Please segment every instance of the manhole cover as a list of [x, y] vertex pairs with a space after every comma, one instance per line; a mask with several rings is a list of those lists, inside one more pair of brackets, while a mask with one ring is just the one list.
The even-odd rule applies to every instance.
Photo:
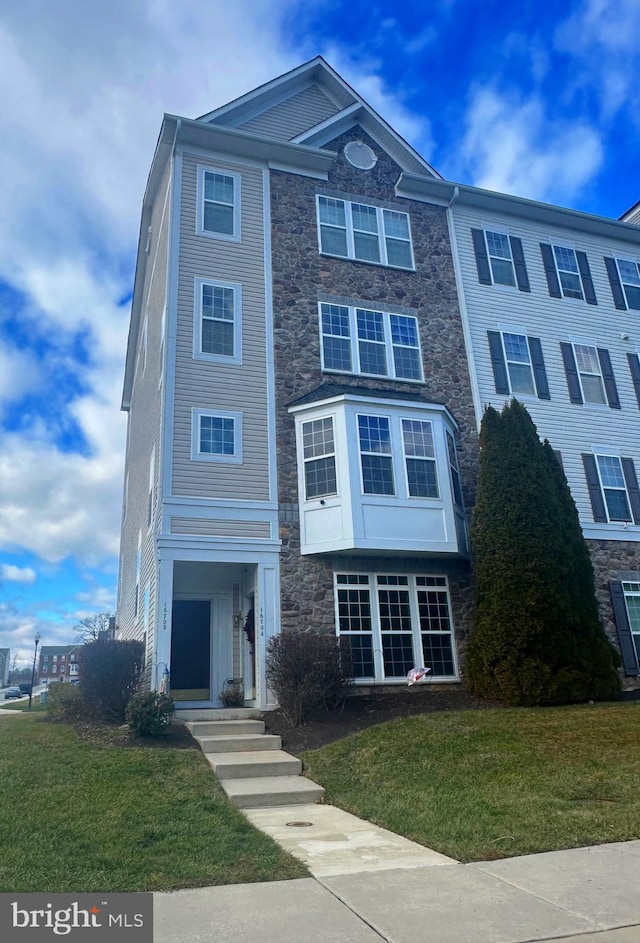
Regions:
[[290, 827], [310, 827], [314, 824], [312, 822], [302, 821], [292, 821], [285, 824]]

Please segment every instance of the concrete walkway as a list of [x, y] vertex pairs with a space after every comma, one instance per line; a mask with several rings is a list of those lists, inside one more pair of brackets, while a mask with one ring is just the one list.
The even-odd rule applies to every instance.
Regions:
[[[318, 877], [285, 882], [207, 888], [155, 895], [155, 943], [266, 943], [513, 943], [549, 940], [576, 943], [640, 943], [640, 840], [466, 865], [434, 859], [427, 864], [398, 865], [398, 858], [385, 870], [380, 862], [368, 870], [319, 875], [318, 859], [312, 863]], [[389, 850], [393, 860], [398, 848]], [[317, 854], [310, 844], [309, 855]], [[284, 823], [271, 828], [287, 828]]]
[[[312, 877], [295, 881], [218, 887], [155, 894], [155, 943], [335, 943], [530, 943], [547, 940], [581, 943], [640, 943], [640, 841], [614, 844], [465, 865], [329, 805], [313, 803], [301, 796], [291, 796], [289, 805], [280, 805], [283, 795], [273, 793], [273, 775], [270, 784], [254, 778], [256, 808], [242, 808], [248, 819], [306, 865]], [[245, 731], [232, 739], [229, 730], [199, 714], [186, 720], [208, 756], [225, 773], [229, 756], [250, 765], [251, 755], [243, 752], [243, 741], [250, 736], [252, 751], [260, 731]], [[277, 753], [281, 745], [266, 739], [259, 745], [266, 756]], [[246, 719], [233, 717], [232, 724]]]

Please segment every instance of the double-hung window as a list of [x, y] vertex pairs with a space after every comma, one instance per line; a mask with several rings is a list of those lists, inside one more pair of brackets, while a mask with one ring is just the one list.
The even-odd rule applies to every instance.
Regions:
[[598, 305], [587, 256], [585, 252], [577, 250], [570, 246], [555, 244], [541, 243], [540, 247], [550, 296], [559, 298], [563, 297], [584, 300], [589, 304]]
[[560, 346], [571, 403], [580, 404], [587, 403], [605, 405], [617, 409], [621, 408], [610, 356], [607, 350], [587, 341], [576, 340], [571, 343], [560, 342]]
[[215, 282], [196, 278], [195, 289], [194, 322], [194, 358], [222, 363], [241, 364], [241, 285], [235, 283]]
[[224, 463], [242, 463], [242, 414], [238, 412], [221, 411], [211, 412], [199, 409], [192, 409], [192, 440], [191, 459], [197, 461], [208, 461]]
[[575, 251], [573, 248], [568, 248], [563, 246], [553, 245], [553, 250], [562, 291], [564, 296], [579, 299], [583, 299], [583, 294], [579, 271]]
[[[398, 476], [406, 483], [399, 489], [410, 498], [435, 499], [440, 498], [432, 425], [431, 421], [405, 418], [359, 414], [357, 418], [363, 494], [392, 496], [397, 494], [396, 481]], [[404, 475], [401, 463], [404, 463]]]
[[604, 257], [605, 265], [609, 279], [614, 303], [616, 308], [622, 310], [632, 309], [640, 310], [640, 264], [635, 260], [613, 257]]
[[610, 523], [619, 522], [640, 524], [640, 491], [633, 461], [630, 457], [622, 457], [613, 450], [609, 452], [604, 448], [594, 447], [593, 453], [583, 453], [582, 457], [594, 521], [598, 523]]
[[521, 240], [517, 237], [499, 231], [484, 229], [471, 229], [479, 283], [487, 285], [500, 285], [516, 287], [521, 291], [530, 292], [529, 279]]
[[333, 418], [328, 416], [323, 418], [302, 423], [302, 441], [305, 484], [305, 496], [307, 500], [337, 494], [337, 488]]
[[486, 230], [485, 235], [487, 243], [488, 255], [494, 283], [512, 286], [516, 285], [511, 249], [507, 235]]
[[526, 395], [535, 396], [541, 399], [550, 399], [549, 389], [541, 343], [539, 339], [506, 328], [500, 331], [487, 331], [496, 392], [518, 396]]
[[622, 585], [630, 629], [636, 655], [636, 659], [640, 662], [640, 582], [623, 582]]
[[364, 494], [387, 495], [395, 495], [395, 490], [391, 441], [390, 422], [388, 417], [365, 415], [358, 415], [358, 429], [362, 477], [362, 488]]
[[337, 573], [335, 577], [337, 635], [349, 646], [355, 678], [361, 680], [403, 680], [411, 668], [423, 665], [431, 669], [431, 678], [456, 677], [456, 669], [453, 630], [446, 578], [441, 576], [363, 573]]
[[322, 196], [318, 196], [318, 216], [320, 251], [325, 254], [403, 269], [413, 269], [414, 265], [409, 218], [405, 213], [345, 200]]
[[573, 348], [584, 402], [605, 404], [606, 400], [601, 368], [595, 347], [574, 343]]
[[438, 498], [439, 496], [432, 426], [431, 421], [403, 419], [401, 421], [407, 478], [408, 492], [409, 496], [423, 498]]
[[240, 241], [240, 178], [238, 174], [206, 167], [201, 165], [198, 169], [198, 199], [197, 234], [233, 241]]
[[326, 370], [419, 381], [423, 379], [421, 355], [417, 319], [413, 316], [329, 303], [320, 303], [320, 313], [322, 344], [322, 368]]
[[628, 522], [632, 521], [629, 498], [620, 457], [612, 455], [596, 455], [596, 462], [607, 513], [609, 521], [619, 521]]

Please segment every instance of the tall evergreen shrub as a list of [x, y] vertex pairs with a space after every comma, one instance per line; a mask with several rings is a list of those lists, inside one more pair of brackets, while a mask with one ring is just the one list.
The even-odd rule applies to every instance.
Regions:
[[514, 705], [547, 705], [613, 698], [619, 694], [619, 679], [615, 668], [616, 656], [599, 622], [592, 567], [574, 503], [561, 467], [548, 442], [540, 443], [535, 426], [523, 405], [514, 399], [500, 414], [491, 407], [485, 411], [480, 434], [480, 460], [478, 497], [472, 523], [475, 578], [474, 627], [467, 650], [466, 675], [470, 690], [478, 696], [503, 700]]

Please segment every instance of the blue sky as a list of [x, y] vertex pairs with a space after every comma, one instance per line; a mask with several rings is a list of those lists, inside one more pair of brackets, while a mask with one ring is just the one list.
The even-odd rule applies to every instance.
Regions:
[[0, 178], [4, 182], [0, 218], [0, 642], [27, 664], [37, 630], [44, 645], [73, 642], [73, 626], [85, 615], [114, 609], [126, 421], [119, 408], [140, 206], [163, 112], [196, 118], [320, 53], [446, 178], [616, 218], [639, 199], [640, 63], [640, 0], [578, 0], [574, 3], [437, 0], [400, 10], [371, 0], [318, 0], [312, 5], [294, 0], [180, 0], [119, 0], [89, 6], [79, 0], [6, 0], [0, 12]]

